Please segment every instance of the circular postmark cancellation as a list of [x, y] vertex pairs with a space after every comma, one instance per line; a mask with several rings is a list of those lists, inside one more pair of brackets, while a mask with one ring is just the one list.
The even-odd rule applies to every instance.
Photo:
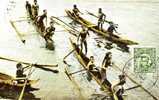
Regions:
[[142, 48], [134, 48], [134, 71], [137, 73], [154, 73], [156, 70], [156, 48], [151, 48], [146, 47]]

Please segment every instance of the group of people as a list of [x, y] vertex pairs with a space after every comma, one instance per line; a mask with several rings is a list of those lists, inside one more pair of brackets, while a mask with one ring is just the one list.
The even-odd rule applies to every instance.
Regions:
[[[45, 9], [43, 10], [43, 14], [41, 15], [39, 15], [39, 6], [37, 2], [37, 0], [34, 0], [34, 3], [32, 5], [28, 2], [30, 1], [26, 1], [26, 5], [25, 5], [27, 13], [29, 17], [30, 19], [31, 17], [31, 21], [32, 19], [35, 25], [36, 25], [38, 30], [44, 38], [46, 42], [46, 44], [50, 43], [50, 42], [52, 43], [53, 42], [52, 37], [55, 31], [54, 22], [54, 21], [51, 17], [50, 20], [50, 25], [47, 27], [46, 28], [47, 24], [47, 10]], [[45, 23], [44, 25], [44, 21], [45, 19]]]
[[[124, 85], [126, 81], [125, 79], [125, 75], [119, 75], [119, 82], [116, 84], [112, 86], [112, 85], [107, 79], [106, 71], [109, 66], [112, 66], [112, 54], [111, 52], [107, 52], [102, 63], [102, 66], [100, 70], [95, 66], [94, 62], [94, 58], [95, 57], [91, 56], [87, 65], [87, 68], [89, 72], [94, 73], [94, 75], [98, 75], [97, 76], [101, 81], [101, 85], [103, 85], [105, 84], [114, 90], [117, 87], [121, 87], [120, 89], [116, 90], [115, 91], [116, 94], [118, 98], [121, 98], [118, 100], [123, 100], [122, 98], [123, 86]], [[37, 0], [34, 0], [34, 4], [32, 6], [27, 0], [26, 3], [26, 9], [29, 16], [35, 23], [38, 28], [38, 29], [42, 34], [46, 42], [52, 41], [52, 38], [51, 38], [54, 33], [55, 29], [54, 25], [54, 21], [51, 17], [50, 22], [50, 26], [45, 28], [44, 21], [45, 18], [46, 22], [46, 26], [47, 24], [47, 10], [43, 10], [43, 14], [41, 15], [39, 15], [39, 6], [37, 2]], [[78, 42], [80, 39], [80, 45], [81, 49], [80, 49], [82, 53], [83, 48], [83, 44], [85, 48], [85, 54], [87, 54], [87, 40], [86, 42], [87, 35], [89, 35], [88, 29], [89, 31], [89, 29], [83, 26], [82, 25], [82, 30], [78, 36], [77, 38]], [[98, 13], [98, 21], [97, 26], [99, 30], [103, 31], [103, 25], [106, 19], [106, 15], [103, 13], [101, 8], [99, 8]], [[109, 22], [109, 26], [110, 25], [107, 30], [108, 34], [109, 32], [110, 37], [112, 36], [114, 31], [116, 32], [117, 25], [112, 22]], [[25, 68], [24, 67], [23, 69], [21, 64], [17, 64], [17, 77], [24, 77], [23, 72]], [[80, 13], [82, 14], [78, 8], [77, 9], [77, 5], [73, 5], [73, 7], [72, 11], [76, 19], [77, 17], [78, 19]], [[91, 80], [91, 76], [88, 72], [89, 80]]]
[[[109, 26], [106, 31], [107, 31], [108, 35], [109, 33], [110, 39], [111, 39], [113, 35], [113, 31], [114, 32], [118, 33], [116, 29], [118, 28], [118, 24], [115, 24], [111, 21], [106, 21], [106, 16], [107, 15], [103, 13], [102, 8], [99, 8], [98, 11], [98, 17], [97, 26], [100, 31], [103, 31], [103, 26], [105, 22], [106, 22], [110, 25]], [[77, 5], [74, 5], [72, 10], [73, 14], [75, 17], [76, 18], [78, 19], [79, 18], [79, 14], [84, 14], [82, 13], [81, 13], [79, 9], [78, 10]]]
[[[122, 93], [123, 95], [124, 90], [123, 86], [126, 82], [126, 78], [125, 75], [119, 75], [119, 81], [115, 84], [113, 85], [108, 81], [106, 71], [107, 73], [107, 68], [113, 65], [112, 60], [112, 54], [111, 52], [107, 52], [102, 62], [102, 67], [100, 69], [96, 67], [95, 63], [94, 62], [94, 57], [92, 56], [90, 56], [89, 61], [87, 65], [88, 72], [87, 73], [88, 77], [86, 78], [90, 81], [92, 80], [92, 76], [91, 73], [93, 73], [100, 81], [101, 79], [101, 87], [102, 85], [106, 85], [113, 91], [114, 91], [119, 100], [123, 100]], [[80, 39], [80, 53], [81, 53], [83, 49], [83, 44], [85, 48], [85, 56], [87, 53], [87, 40], [86, 42], [87, 35], [89, 35], [88, 29], [89, 31], [89, 29], [83, 26], [81, 27], [82, 29], [77, 38], [78, 43]], [[98, 21], [97, 26], [99, 30], [103, 31], [103, 25], [105, 21], [106, 17], [107, 16], [103, 13], [101, 8], [99, 8], [98, 15]], [[117, 29], [117, 24], [112, 23], [114, 22], [109, 22], [109, 26], [110, 25], [107, 30], [107, 31], [111, 38], [112, 37], [114, 30], [117, 34], [116, 27]], [[75, 18], [79, 17], [79, 13], [81, 13], [79, 9], [78, 9], [76, 5], [74, 5], [72, 10], [73, 14], [75, 17]]]
[[[119, 78], [118, 82], [115, 84], [111, 84], [111, 83], [107, 78], [107, 68], [112, 66], [113, 65], [112, 60], [112, 54], [111, 52], [107, 52], [105, 55], [105, 56], [102, 62], [102, 67], [100, 69], [96, 67], [95, 63], [94, 58], [93, 56], [90, 56], [90, 59], [87, 65], [88, 72], [87, 73], [88, 77], [87, 77], [90, 82], [92, 79], [92, 75], [91, 77], [90, 72], [98, 78], [98, 80], [102, 81], [101, 82], [101, 86], [104, 86], [106, 85], [110, 90], [111, 91], [115, 93], [118, 99], [119, 100], [123, 100], [123, 96], [122, 96], [124, 92], [124, 90], [123, 86], [126, 82], [126, 76], [123, 74], [122, 74], [118, 76]], [[104, 89], [102, 87], [100, 88]]]
[[[81, 51], [83, 50], [83, 44], [85, 48], [85, 54], [87, 54], [87, 42], [86, 39], [88, 34], [89, 36], [88, 30], [90, 29], [88, 28], [87, 28], [83, 26], [81, 27], [82, 29], [78, 37], [78, 42], [80, 39], [80, 43]], [[99, 8], [98, 15], [98, 21], [97, 26], [99, 30], [103, 31], [103, 25], [106, 19], [106, 15], [102, 12], [102, 8]], [[117, 27], [118, 29], [118, 25], [113, 23], [112, 21], [107, 22], [109, 23], [109, 28], [108, 26], [107, 33], [109, 34], [110, 38], [111, 41], [113, 34], [114, 30], [117, 34], [118, 33], [116, 29]], [[78, 19], [79, 18], [79, 14], [82, 14], [78, 8], [77, 9], [77, 5], [73, 5], [73, 9], [72, 10], [74, 16], [76, 16], [74, 17]]]

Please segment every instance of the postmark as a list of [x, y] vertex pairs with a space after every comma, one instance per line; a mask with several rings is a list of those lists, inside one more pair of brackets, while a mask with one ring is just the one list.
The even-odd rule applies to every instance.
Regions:
[[150, 48], [146, 47], [144, 48], [134, 48], [134, 71], [137, 73], [152, 73], [156, 71], [156, 49], [154, 48]]

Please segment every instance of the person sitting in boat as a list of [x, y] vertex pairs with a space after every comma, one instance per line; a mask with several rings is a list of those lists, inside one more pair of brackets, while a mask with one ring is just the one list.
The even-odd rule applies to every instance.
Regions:
[[119, 100], [125, 100], [123, 99], [124, 87], [123, 86], [126, 82], [126, 76], [122, 74], [123, 75], [119, 75], [119, 82], [118, 82], [112, 86], [112, 89], [115, 93], [118, 99]]
[[88, 29], [87, 29], [83, 26], [82, 25], [82, 30], [77, 38], [77, 40], [78, 42], [80, 38], [80, 43], [81, 51], [79, 52], [82, 52], [83, 48], [83, 44], [85, 47], [85, 54], [87, 54], [87, 43], [86, 39], [87, 35], [89, 35]]
[[[16, 66], [17, 70], [16, 71], [16, 78], [25, 78], [27, 76], [23, 73], [27, 70], [28, 67], [29, 69], [29, 66], [23, 67], [21, 63], [17, 63]], [[20, 80], [24, 80], [24, 79], [18, 79], [17, 82], [20, 83], [22, 81]]]
[[98, 13], [98, 28], [99, 30], [103, 30], [103, 25], [106, 18], [106, 15], [102, 12], [102, 8], [99, 8]]
[[40, 32], [44, 32], [45, 30], [45, 26], [43, 21], [44, 21], [45, 18], [46, 20], [45, 19], [46, 23], [47, 26], [47, 10], [43, 10], [43, 14], [40, 16], [38, 16], [37, 22], [37, 26]]
[[32, 19], [33, 18], [32, 13], [31, 5], [28, 0], [27, 2], [26, 0], [26, 5], [25, 5], [27, 13], [28, 16]]
[[34, 0], [34, 4], [32, 5], [32, 9], [33, 19], [35, 19], [35, 21], [38, 15], [39, 9], [39, 5], [37, 4], [37, 0]]
[[105, 56], [102, 62], [101, 74], [102, 80], [102, 84], [106, 84], [110, 86], [111, 88], [111, 83], [107, 80], [106, 69], [109, 67], [107, 66], [112, 66], [112, 53], [111, 52], [107, 52], [105, 55]]
[[54, 22], [52, 21], [50, 21], [50, 26], [46, 28], [44, 36], [44, 38], [47, 44], [48, 42], [49, 44], [49, 41], [53, 42], [52, 37], [53, 36], [55, 31]]
[[108, 33], [110, 37], [111, 40], [112, 38], [114, 30], [117, 34], [118, 33], [116, 29], [118, 28], [118, 24], [114, 24], [113, 22], [109, 22], [109, 26], [107, 30]]
[[95, 66], [94, 61], [94, 57], [92, 56], [91, 55], [89, 61], [87, 65], [87, 71], [88, 69], [87, 73], [88, 77], [87, 78], [89, 82], [90, 80], [91, 82], [92, 78], [91, 72], [95, 77], [96, 75], [98, 79], [101, 79], [101, 77], [99, 69]]

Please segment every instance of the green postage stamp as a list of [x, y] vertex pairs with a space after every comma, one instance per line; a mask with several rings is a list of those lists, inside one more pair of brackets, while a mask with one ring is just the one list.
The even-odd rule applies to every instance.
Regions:
[[152, 73], [156, 71], [156, 49], [154, 48], [134, 48], [134, 71], [138, 73]]

